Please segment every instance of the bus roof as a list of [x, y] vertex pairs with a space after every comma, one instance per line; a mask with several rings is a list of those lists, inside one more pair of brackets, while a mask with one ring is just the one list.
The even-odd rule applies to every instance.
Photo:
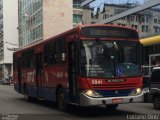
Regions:
[[44, 43], [53, 39], [56, 39], [68, 34], [75, 32], [84, 27], [91, 27], [98, 26], [96, 27], [101, 26], [107, 26], [105, 27], [109, 26], [108, 27], [110, 26], [111, 27], [124, 28], [132, 30], [138, 32], [137, 30], [129, 27], [123, 26], [114, 25], [104, 24], [89, 24], [87, 25], [80, 25], [65, 32], [59, 34], [55, 36], [49, 38], [45, 40], [43, 40], [39, 42], [32, 45], [26, 47], [18, 50], [17, 52], [16, 50], [16, 53], [19, 52], [26, 50], [30, 48], [35, 47]]
[[139, 41], [145, 46], [154, 45], [155, 44], [159, 44], [160, 42], [160, 35], [158, 36], [156, 36], [142, 39]]

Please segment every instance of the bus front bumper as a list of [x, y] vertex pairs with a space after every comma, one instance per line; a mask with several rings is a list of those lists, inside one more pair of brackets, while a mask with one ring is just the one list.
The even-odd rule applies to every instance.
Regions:
[[115, 97], [108, 97], [96, 98], [90, 97], [82, 93], [80, 93], [80, 106], [87, 106], [102, 105], [117, 104], [132, 103], [140, 102], [144, 102], [144, 93], [146, 93], [146, 92], [144, 89], [141, 94], [136, 96], [131, 96]]

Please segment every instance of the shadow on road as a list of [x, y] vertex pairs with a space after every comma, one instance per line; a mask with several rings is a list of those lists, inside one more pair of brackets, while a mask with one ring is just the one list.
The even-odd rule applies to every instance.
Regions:
[[[68, 105], [68, 109], [66, 113], [65, 111], [64, 114], [76, 117], [92, 119], [93, 118], [95, 119], [97, 117], [114, 117], [112, 116], [119, 118], [117, 117], [122, 116], [126, 118], [127, 115], [137, 114], [139, 113], [125, 111], [123, 110], [118, 109], [114, 111], [107, 111], [107, 109], [106, 108], [102, 106], [86, 107], [81, 107], [72, 105]], [[57, 104], [53, 102], [48, 101], [36, 100], [36, 99], [31, 102], [28, 103], [34, 104], [40, 106], [46, 107], [54, 110], [59, 111], [57, 107]], [[25, 99], [21, 98], [19, 100], [26, 102]]]
[[25, 102], [29, 103], [40, 106], [49, 108], [57, 110], [56, 109], [58, 110], [57, 105], [55, 102], [52, 102], [44, 100], [33, 99], [32, 101], [27, 101], [23, 98], [18, 98], [18, 100], [22, 101], [20, 102]]
[[109, 116], [107, 117], [111, 116], [110, 117], [114, 116], [114, 117], [118, 116], [122, 116], [126, 117], [127, 115], [136, 114], [137, 114], [137, 113], [125, 111], [121, 110], [117, 108], [118, 109], [113, 111], [109, 111], [104, 107], [100, 106], [88, 107], [82, 107], [74, 106], [70, 106], [68, 113], [73, 115], [75, 116], [91, 118], [100, 117], [104, 117]]

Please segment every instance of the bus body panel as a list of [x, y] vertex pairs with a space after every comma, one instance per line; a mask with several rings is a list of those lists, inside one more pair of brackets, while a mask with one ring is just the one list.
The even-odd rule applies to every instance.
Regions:
[[[125, 89], [130, 89], [134, 88], [143, 87], [142, 80], [143, 82], [142, 77], [134, 77], [132, 78], [115, 78], [107, 79], [91, 78], [80, 78], [80, 88], [82, 89], [86, 89], [88, 88], [98, 90], [116, 90], [114, 89], [118, 90]], [[113, 83], [112, 81], [113, 79]]]

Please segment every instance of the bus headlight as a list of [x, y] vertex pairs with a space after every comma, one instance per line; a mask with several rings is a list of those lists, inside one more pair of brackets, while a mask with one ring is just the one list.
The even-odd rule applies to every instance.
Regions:
[[93, 90], [85, 90], [81, 93], [83, 93], [88, 96], [91, 97], [104, 97], [101, 95], [97, 92]]
[[142, 89], [141, 88], [137, 88], [133, 90], [130, 94], [130, 96], [134, 96], [139, 95], [142, 93]]

